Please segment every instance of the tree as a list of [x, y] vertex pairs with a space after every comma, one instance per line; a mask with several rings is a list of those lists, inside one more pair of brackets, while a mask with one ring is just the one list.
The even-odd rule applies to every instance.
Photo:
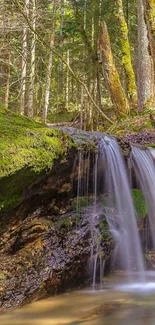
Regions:
[[151, 56], [150, 45], [148, 35], [147, 24], [146, 26], [145, 16], [144, 5], [143, 0], [138, 0], [138, 53], [137, 68], [138, 66], [137, 75], [138, 97], [138, 110], [141, 111], [146, 107], [151, 107], [153, 103], [154, 99], [154, 75], [153, 60]]
[[[51, 77], [53, 61], [53, 55], [52, 51], [50, 51], [48, 63], [47, 70], [46, 78], [45, 95], [45, 101], [43, 109], [43, 110], [42, 120], [45, 124], [47, 119], [47, 114], [49, 106], [50, 89], [51, 83]], [[53, 5], [53, 18], [51, 30], [50, 43], [50, 49], [53, 49], [54, 45], [55, 34], [56, 22], [56, 18], [57, 4], [58, 6], [57, 0], [54, 0]]]
[[31, 31], [31, 39], [30, 60], [30, 68], [29, 85], [28, 104], [27, 114], [31, 119], [34, 115], [34, 95], [35, 77], [35, 65], [36, 61], [35, 60], [36, 42], [36, 36], [35, 32], [36, 26], [36, 0], [31, 0], [31, 13], [30, 17], [32, 24], [33, 30], [35, 31]]
[[128, 97], [131, 101], [136, 102], [137, 98], [137, 92], [136, 85], [135, 76], [132, 64], [131, 54], [129, 41], [128, 36], [128, 29], [124, 14], [123, 4], [122, 0], [115, 0], [116, 4], [117, 13], [117, 17], [119, 22], [120, 28], [121, 38], [120, 38], [122, 57], [122, 63], [124, 67], [126, 78], [127, 89], [127, 93]]
[[[19, 111], [21, 115], [24, 115], [25, 113], [25, 104], [26, 88], [26, 84], [27, 68], [28, 50], [28, 29], [26, 23], [25, 23], [23, 28], [22, 43], [22, 50], [21, 75], [21, 81], [20, 98], [20, 104]], [[26, 14], [28, 18], [29, 14], [29, 0], [25, 0], [24, 7], [25, 14]]]
[[151, 54], [154, 61], [155, 63], [155, 1], [153, 0], [143, 0], [143, 3], [145, 12], [145, 20], [147, 24], [148, 34], [150, 45]]
[[111, 97], [113, 103], [115, 108], [115, 112], [117, 116], [121, 116], [123, 114], [127, 114], [129, 110], [129, 107], [127, 99], [123, 90], [121, 84], [119, 77], [119, 75], [116, 69], [112, 53], [111, 48], [109, 36], [106, 24], [104, 21], [102, 24], [102, 32], [99, 40], [99, 44], [103, 60], [103, 67], [105, 78]]

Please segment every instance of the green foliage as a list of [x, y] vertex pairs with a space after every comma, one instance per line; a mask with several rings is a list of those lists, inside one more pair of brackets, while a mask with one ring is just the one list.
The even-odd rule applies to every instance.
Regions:
[[68, 231], [70, 229], [77, 224], [77, 223], [80, 219], [80, 215], [72, 216], [73, 215], [69, 216], [61, 217], [57, 223], [57, 228], [59, 231], [62, 230]]
[[131, 192], [133, 201], [137, 216], [138, 220], [140, 218], [144, 218], [146, 216], [147, 212], [147, 206], [142, 193], [139, 189], [132, 189]]
[[58, 230], [65, 229], [65, 230], [69, 230], [70, 229], [72, 225], [71, 221], [69, 217], [65, 217], [61, 218], [57, 223], [57, 226]]
[[88, 207], [90, 205], [91, 201], [91, 199], [87, 197], [78, 197], [74, 199], [73, 199], [71, 207], [72, 212], [73, 211], [78, 211], [76, 212], [80, 214], [82, 209]]

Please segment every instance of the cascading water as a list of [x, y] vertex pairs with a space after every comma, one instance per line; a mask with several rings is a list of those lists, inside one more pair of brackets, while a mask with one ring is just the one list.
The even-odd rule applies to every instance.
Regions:
[[104, 262], [104, 254], [102, 250], [102, 242], [99, 224], [102, 219], [106, 217], [109, 228], [116, 246], [113, 250], [113, 265], [115, 268], [115, 262], [123, 269], [128, 271], [129, 275], [132, 271], [136, 271], [141, 282], [144, 280], [144, 265], [139, 235], [138, 233], [135, 212], [132, 200], [128, 177], [124, 161], [117, 141], [113, 138], [105, 136], [103, 138], [100, 134], [98, 152], [94, 155], [94, 159], [90, 158], [90, 153], [79, 153], [78, 166], [77, 200], [77, 213], [79, 216], [81, 209], [81, 198], [83, 197], [88, 203], [84, 213], [89, 223], [91, 235], [90, 250], [91, 250], [90, 263], [90, 269], [92, 273], [93, 281], [93, 287], [95, 290], [97, 273], [100, 273], [100, 286], [102, 283], [105, 260]]
[[[133, 270], [133, 265], [140, 275], [141, 280], [144, 280], [144, 266], [141, 247], [140, 240], [137, 228], [137, 223], [130, 191], [129, 184], [124, 161], [118, 144], [116, 140], [107, 136], [101, 139], [100, 152], [100, 161], [103, 165], [105, 170], [105, 191], [110, 199], [109, 201], [113, 204], [113, 208], [115, 209], [119, 226], [119, 231], [117, 225], [116, 229], [118, 238], [118, 230], [119, 232], [119, 237], [117, 242], [117, 246], [118, 254], [122, 267], [130, 272], [134, 271]], [[114, 240], [116, 240], [115, 225], [110, 223], [109, 215], [107, 215], [107, 219], [113, 235], [114, 233]]]
[[133, 146], [132, 149], [132, 162], [133, 166], [136, 176], [137, 180], [142, 191], [148, 208], [148, 214], [151, 231], [152, 238], [152, 242], [155, 249], [155, 168], [153, 158], [149, 150], [143, 150], [139, 148]]

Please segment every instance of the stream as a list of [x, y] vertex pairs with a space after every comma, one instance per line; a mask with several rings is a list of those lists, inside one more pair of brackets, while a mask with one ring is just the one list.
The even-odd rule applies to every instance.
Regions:
[[139, 283], [136, 279], [132, 282], [127, 282], [125, 275], [121, 274], [106, 278], [102, 288], [100, 286], [93, 290], [90, 288], [81, 289], [46, 299], [27, 305], [19, 309], [7, 311], [0, 315], [0, 324], [5, 325], [61, 325], [65, 324], [72, 325], [84, 324], [93, 325], [155, 325], [155, 310], [154, 306], [155, 298], [155, 272], [147, 272], [145, 283]]

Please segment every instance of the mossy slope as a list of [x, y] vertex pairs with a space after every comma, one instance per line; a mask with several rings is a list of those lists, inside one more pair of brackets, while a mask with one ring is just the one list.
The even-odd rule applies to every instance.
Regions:
[[31, 121], [29, 119], [4, 109], [0, 109], [0, 209], [11, 206], [20, 201], [22, 192], [25, 187], [33, 182], [42, 172], [48, 171], [53, 167], [54, 160], [60, 157], [64, 157], [64, 155], [72, 144], [72, 140], [69, 136], [58, 130], [45, 128], [42, 124]]

